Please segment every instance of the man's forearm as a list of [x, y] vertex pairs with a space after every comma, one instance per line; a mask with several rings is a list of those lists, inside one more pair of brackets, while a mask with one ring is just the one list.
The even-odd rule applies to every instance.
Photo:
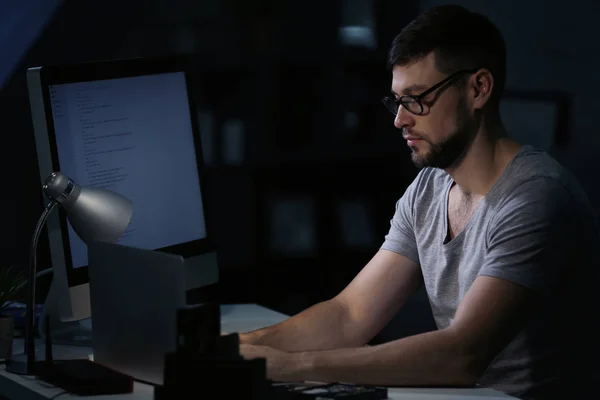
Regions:
[[344, 306], [334, 299], [315, 304], [315, 305], [273, 326], [240, 335], [241, 342], [247, 344], [263, 345], [290, 352], [333, 349], [343, 347], [352, 347], [364, 344], [358, 334], [358, 330], [352, 327], [349, 316]]
[[359, 384], [389, 386], [472, 386], [476, 380], [477, 372], [473, 371], [470, 355], [461, 352], [461, 346], [451, 333], [446, 331], [434, 331], [375, 346], [314, 352], [305, 352], [287, 355], [278, 380], [336, 382], [349, 382]]

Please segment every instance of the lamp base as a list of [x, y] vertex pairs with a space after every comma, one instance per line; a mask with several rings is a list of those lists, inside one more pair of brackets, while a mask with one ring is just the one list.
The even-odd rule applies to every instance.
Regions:
[[[20, 352], [14, 355], [10, 358], [6, 360], [6, 371], [10, 373], [22, 375], [36, 375], [35, 367], [46, 362], [46, 357], [48, 354], [44, 344], [40, 346], [36, 346], [35, 355], [35, 364], [31, 371], [27, 371], [27, 357], [24, 352]], [[52, 345], [52, 353], [51, 357], [53, 361], [57, 361], [75, 359], [90, 359], [91, 349], [84, 347], [63, 346], [57, 345]]]

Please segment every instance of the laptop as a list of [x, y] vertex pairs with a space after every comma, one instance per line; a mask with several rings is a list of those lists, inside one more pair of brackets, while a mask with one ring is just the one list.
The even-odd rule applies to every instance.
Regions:
[[181, 256], [109, 243], [95, 242], [88, 245], [88, 260], [92, 324], [92, 340], [94, 361], [129, 375], [138, 380], [154, 384], [163, 384], [164, 359], [165, 353], [174, 351], [177, 345], [176, 324], [176, 310], [186, 305], [185, 260]]

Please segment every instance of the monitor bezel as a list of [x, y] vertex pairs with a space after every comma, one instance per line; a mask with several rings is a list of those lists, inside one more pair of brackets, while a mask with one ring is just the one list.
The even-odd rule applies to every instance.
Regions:
[[[40, 68], [40, 78], [51, 161], [53, 171], [60, 171], [55, 130], [50, 99], [50, 86], [60, 84], [83, 82], [176, 72], [183, 72], [185, 77], [190, 117], [195, 150], [198, 175], [204, 219], [206, 237], [200, 239], [153, 250], [179, 255], [186, 258], [216, 251], [213, 238], [209, 214], [206, 209], [208, 204], [205, 185], [206, 181], [202, 146], [197, 118], [195, 118], [197, 111], [194, 97], [193, 80], [191, 73], [191, 61], [182, 55], [156, 58], [143, 58], [112, 60], [55, 66], [45, 66]], [[63, 253], [69, 288], [89, 282], [88, 266], [73, 267], [66, 214], [59, 206], [58, 213]]]

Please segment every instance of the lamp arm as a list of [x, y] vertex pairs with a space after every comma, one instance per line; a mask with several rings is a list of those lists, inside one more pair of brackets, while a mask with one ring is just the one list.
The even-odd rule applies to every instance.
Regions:
[[37, 248], [41, 232], [49, 215], [58, 204], [55, 200], [51, 200], [46, 206], [38, 221], [32, 238], [28, 278], [28, 289], [26, 303], [26, 314], [27, 320], [25, 334], [25, 352], [27, 359], [27, 366], [28, 374], [34, 374], [33, 370], [35, 365], [35, 336], [34, 332], [35, 318], [35, 298], [36, 280], [37, 258]]

